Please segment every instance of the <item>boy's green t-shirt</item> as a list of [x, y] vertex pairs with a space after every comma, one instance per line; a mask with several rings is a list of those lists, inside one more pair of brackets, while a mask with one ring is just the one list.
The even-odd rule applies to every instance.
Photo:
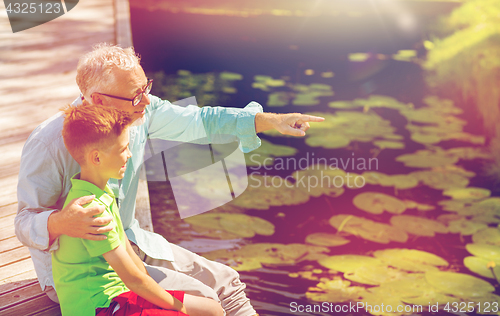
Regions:
[[107, 252], [114, 249], [120, 245], [126, 246], [126, 236], [123, 229], [114, 195], [107, 185], [104, 192], [93, 184], [79, 179], [79, 173], [71, 178], [72, 186], [66, 199], [64, 206], [76, 198], [89, 195], [95, 195], [95, 199], [83, 207], [102, 205], [107, 210], [99, 216], [112, 215], [113, 221], [108, 225], [114, 225], [114, 229], [107, 234], [107, 240], [97, 241], [70, 237], [65, 235], [59, 236], [59, 248], [52, 253], [52, 268], [56, 290], [60, 303], [63, 316], [88, 315], [95, 316], [95, 309], [109, 307], [113, 298], [129, 290], [121, 280], [117, 274], [107, 262], [102, 255]]

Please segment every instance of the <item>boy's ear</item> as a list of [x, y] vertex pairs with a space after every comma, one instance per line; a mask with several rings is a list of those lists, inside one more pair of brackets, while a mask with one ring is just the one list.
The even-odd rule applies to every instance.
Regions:
[[99, 154], [100, 154], [98, 149], [94, 149], [90, 151], [89, 156], [88, 156], [90, 161], [92, 165], [100, 165], [100, 163]]

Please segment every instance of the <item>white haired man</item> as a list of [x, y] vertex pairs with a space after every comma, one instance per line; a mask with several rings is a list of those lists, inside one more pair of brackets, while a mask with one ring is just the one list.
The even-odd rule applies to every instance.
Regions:
[[[123, 225], [129, 239], [138, 247], [150, 275], [164, 288], [180, 290], [190, 294], [208, 297], [220, 302], [228, 315], [248, 316], [256, 314], [244, 292], [245, 284], [240, 281], [238, 273], [229, 267], [206, 259], [180, 247], [167, 242], [162, 236], [142, 230], [134, 218], [138, 178], [137, 174], [144, 152], [147, 137], [179, 141], [191, 141], [215, 134], [232, 134], [240, 138], [240, 146], [245, 153], [260, 146], [260, 140], [255, 134], [273, 128], [284, 134], [304, 136], [310, 121], [322, 121], [323, 118], [299, 114], [280, 114], [262, 113], [262, 107], [253, 101], [243, 109], [216, 107], [179, 107], [149, 94], [153, 82], [147, 79], [136, 55], [132, 48], [123, 49], [118, 47], [101, 44], [85, 55], [79, 61], [76, 80], [82, 94], [75, 102], [76, 107], [84, 99], [96, 106], [110, 106], [129, 112], [135, 121], [134, 126], [130, 128], [130, 149], [132, 153], [124, 178], [120, 181], [112, 179], [108, 183], [117, 198]], [[112, 229], [108, 225], [112, 217], [93, 217], [105, 210], [98, 207], [84, 208], [80, 207], [92, 200], [92, 196], [76, 199], [66, 207], [62, 207], [71, 185], [70, 177], [81, 170], [66, 149], [61, 134], [63, 120], [62, 113], [58, 113], [37, 127], [27, 140], [22, 153], [18, 187], [18, 213], [15, 219], [16, 235], [23, 244], [29, 247], [41, 287], [53, 301], [57, 301], [52, 275], [50, 251], [57, 249], [59, 236], [63, 235], [100, 241], [107, 238], [102, 234]]]

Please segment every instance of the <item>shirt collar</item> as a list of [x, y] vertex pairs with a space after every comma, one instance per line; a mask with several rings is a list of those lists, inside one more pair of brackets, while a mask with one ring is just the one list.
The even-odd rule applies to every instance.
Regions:
[[96, 199], [100, 200], [100, 201], [109, 206], [111, 205], [115, 198], [112, 190], [108, 186], [108, 184], [106, 184], [104, 191], [95, 185], [89, 182], [84, 180], [80, 180], [80, 173], [77, 173], [71, 178], [72, 188], [79, 190], [88, 191], [90, 194], [95, 195]]

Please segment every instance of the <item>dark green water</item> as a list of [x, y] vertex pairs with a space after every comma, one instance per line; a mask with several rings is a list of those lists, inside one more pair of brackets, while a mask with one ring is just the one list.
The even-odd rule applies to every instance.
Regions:
[[[361, 52], [390, 55], [401, 49], [416, 49], [420, 57], [426, 54], [420, 44], [425, 35], [425, 25], [431, 21], [431, 17], [417, 16], [415, 28], [410, 31], [400, 29], [394, 19], [372, 15], [356, 18], [347, 16], [306, 18], [261, 16], [253, 18], [244, 18], [165, 13], [134, 9], [132, 13], [133, 38], [136, 50], [142, 57], [142, 65], [149, 75], [161, 70], [168, 75], [175, 75], [179, 69], [189, 70], [193, 74], [217, 73], [227, 71], [242, 74], [244, 79], [232, 83], [238, 92], [234, 94], [221, 93], [212, 105], [242, 107], [252, 100], [261, 103], [266, 111], [279, 112], [335, 112], [327, 104], [332, 101], [366, 98], [373, 94], [390, 96], [401, 102], [422, 106], [422, 98], [431, 92], [427, 90], [420, 66], [414, 63], [391, 60], [373, 60], [362, 63], [351, 63], [347, 57], [349, 53]], [[228, 240], [211, 239], [197, 234], [179, 218], [169, 183], [149, 182], [155, 230], [172, 242], [201, 253], [211, 250], [252, 243], [304, 243], [306, 236], [314, 232], [336, 233], [327, 221], [335, 214], [348, 213], [388, 224], [391, 214], [368, 214], [352, 206], [352, 199], [362, 191], [374, 191], [433, 205], [443, 198], [440, 191], [423, 186], [407, 190], [398, 190], [369, 184], [359, 190], [348, 190], [339, 197], [313, 197], [305, 204], [289, 206], [274, 206], [267, 210], [247, 210], [245, 214], [266, 219], [276, 226], [274, 235]], [[290, 307], [292, 302], [303, 305], [315, 303], [304, 297], [308, 288], [316, 285], [318, 281], [289, 277], [290, 273], [324, 268], [314, 261], [305, 261], [297, 264], [263, 268], [241, 273], [241, 278], [247, 285], [247, 293], [260, 315], [329, 315], [329, 313], [292, 313]], [[455, 234], [439, 234], [432, 238], [413, 236], [405, 243], [378, 244], [359, 238], [351, 238], [351, 244], [330, 248], [330, 254], [367, 254], [380, 249], [403, 247], [431, 252], [446, 259], [454, 271], [471, 273], [462, 263], [464, 257], [469, 255], [464, 246], [471, 237]], [[252, 87], [255, 75], [266, 75], [275, 78], [287, 77], [291, 84], [321, 83], [331, 86], [335, 96], [319, 97], [319, 104], [311, 106], [266, 107], [269, 93]], [[378, 155], [379, 171], [388, 174], [404, 174], [417, 170], [394, 161], [395, 157], [403, 153], [411, 153], [426, 146], [411, 141], [409, 132], [405, 129], [406, 119], [395, 110], [378, 108], [372, 110], [385, 119], [390, 120], [396, 134], [403, 135], [406, 146], [404, 150], [383, 150]], [[316, 157], [350, 158], [353, 154], [367, 159], [374, 156], [372, 143], [357, 142], [344, 149], [326, 149], [308, 146], [302, 138], [286, 138], [263, 135], [263, 139], [298, 149], [295, 159], [310, 157], [313, 152]], [[482, 130], [472, 109], [463, 106], [465, 113], [458, 116], [470, 121], [463, 131], [479, 134]], [[468, 185], [492, 189], [496, 196], [492, 181], [476, 175]], [[410, 209], [405, 214], [435, 218], [444, 212], [439, 209], [425, 213]], [[460, 162], [465, 169], [479, 172], [483, 162], [479, 160]], [[271, 175], [287, 176], [295, 170], [262, 169], [257, 171]], [[439, 144], [443, 148], [470, 146], [464, 142], [446, 141]], [[320, 76], [324, 72], [332, 72], [336, 75], [332, 79]], [[306, 69], [313, 69], [314, 75], [306, 75]], [[359, 172], [349, 167], [345, 171]]]

